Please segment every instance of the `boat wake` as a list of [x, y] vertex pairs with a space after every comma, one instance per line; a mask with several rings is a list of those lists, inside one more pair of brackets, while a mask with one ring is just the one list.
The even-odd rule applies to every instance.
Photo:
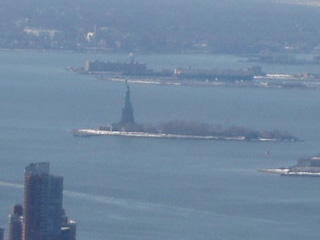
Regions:
[[0, 181], [0, 186], [9, 187], [19, 189], [23, 189], [23, 185], [21, 184], [12, 183], [10, 182]]
[[[176, 207], [164, 205], [145, 202], [125, 199], [120, 198], [116, 198], [108, 196], [90, 194], [81, 192], [77, 192], [73, 191], [65, 190], [64, 193], [67, 197], [71, 197], [78, 198], [82, 200], [84, 200], [101, 204], [109, 205], [113, 205], [117, 207], [126, 208], [131, 210], [135, 210], [151, 212], [164, 212], [168, 213], [169, 212], [172, 214], [193, 214], [199, 211], [181, 207]], [[203, 211], [202, 214], [204, 213]]]
[[[153, 213], [162, 215], [182, 217], [194, 217], [196, 216], [201, 218], [205, 216], [214, 219], [232, 218], [240, 220], [244, 217], [227, 214], [219, 213], [212, 211], [201, 210], [192, 208], [170, 205], [158, 203], [153, 203], [127, 199], [111, 197], [109, 196], [97, 195], [88, 193], [69, 190], [63, 190], [64, 197], [70, 198], [74, 198], [83, 201], [91, 202], [97, 204], [102, 204], [108, 206], [113, 206], [133, 211], [139, 211], [147, 213]], [[18, 189], [23, 189], [23, 184], [11, 183], [13, 182], [0, 181], [0, 186]], [[257, 221], [266, 223], [271, 221], [270, 220], [262, 218], [256, 218]]]
[[[125, 199], [112, 197], [108, 196], [98, 195], [82, 192], [73, 191], [69, 190], [64, 190], [63, 193], [65, 197], [75, 198], [91, 202], [108, 205], [111, 205], [132, 210], [146, 211], [151, 212], [164, 212], [172, 214], [196, 214], [194, 213], [202, 214], [207, 213], [205, 214], [210, 214], [210, 212], [200, 211], [182, 207], [170, 206], [138, 201]], [[0, 186], [18, 189], [23, 189], [23, 184], [11, 183], [13, 182], [0, 181]]]

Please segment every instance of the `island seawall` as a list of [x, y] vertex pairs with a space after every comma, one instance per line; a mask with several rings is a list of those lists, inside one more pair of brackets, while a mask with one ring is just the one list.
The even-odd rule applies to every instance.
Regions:
[[273, 168], [261, 169], [258, 171], [267, 173], [278, 174], [282, 176], [305, 176], [316, 177], [320, 177], [320, 156], [318, 155], [313, 157], [301, 159], [293, 166], [288, 168]]
[[[207, 135], [209, 136], [201, 135], [192, 135], [172, 134], [158, 133], [138, 132], [116, 131], [103, 130], [95, 129], [77, 129], [73, 131], [74, 136], [82, 137], [103, 136], [115, 136], [132, 137], [155, 138], [181, 139], [191, 139], [214, 140], [237, 141], [260, 141], [271, 142], [280, 141], [282, 140], [274, 139], [259, 138], [257, 139], [247, 139], [243, 136], [234, 136], [236, 137], [228, 136], [221, 136]], [[286, 141], [290, 141], [289, 139]]]

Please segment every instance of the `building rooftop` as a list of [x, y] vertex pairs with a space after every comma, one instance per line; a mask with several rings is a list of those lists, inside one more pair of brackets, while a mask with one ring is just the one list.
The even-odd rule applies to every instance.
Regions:
[[50, 167], [49, 162], [41, 162], [39, 163], [32, 163], [28, 166], [25, 169], [25, 175], [29, 175], [44, 174], [49, 174], [49, 171]]

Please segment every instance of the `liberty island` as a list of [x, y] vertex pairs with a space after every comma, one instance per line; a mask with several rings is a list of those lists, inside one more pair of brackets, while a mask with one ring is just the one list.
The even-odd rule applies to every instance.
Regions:
[[282, 133], [278, 130], [260, 132], [255, 130], [239, 127], [235, 127], [223, 128], [219, 125], [214, 125], [184, 121], [170, 121], [158, 126], [153, 126], [136, 123], [133, 112], [134, 112], [131, 101], [129, 85], [126, 83], [125, 101], [120, 122], [107, 125], [103, 125], [96, 129], [77, 129], [72, 131], [74, 135], [79, 137], [100, 136], [112, 136], [135, 137], [160, 138], [185, 139], [221, 140], [244, 141], [285, 141], [294, 142], [299, 139], [287, 133]]

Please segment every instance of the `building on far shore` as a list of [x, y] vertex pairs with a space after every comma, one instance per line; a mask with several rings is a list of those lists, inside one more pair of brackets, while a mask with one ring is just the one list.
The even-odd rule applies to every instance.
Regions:
[[100, 61], [96, 61], [90, 62], [92, 61], [86, 61], [85, 66], [85, 71], [88, 72], [106, 72], [122, 74], [127, 75], [145, 75], [147, 72], [146, 64], [133, 61], [123, 62], [111, 62], [113, 61], [106, 62]]

